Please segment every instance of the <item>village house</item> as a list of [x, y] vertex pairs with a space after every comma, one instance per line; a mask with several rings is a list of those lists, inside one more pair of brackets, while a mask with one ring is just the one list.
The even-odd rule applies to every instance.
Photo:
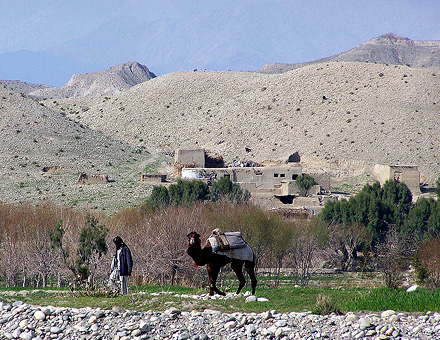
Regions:
[[420, 185], [420, 173], [417, 166], [411, 165], [403, 166], [405, 165], [388, 165], [376, 164], [373, 171], [376, 178], [382, 186], [386, 180], [395, 180], [405, 184], [409, 189], [413, 196], [417, 196], [421, 194]]
[[[184, 179], [200, 179], [208, 182], [222, 178], [227, 177], [234, 183], [239, 184], [242, 189], [249, 191], [254, 202], [268, 209], [308, 209], [312, 215], [322, 210], [324, 200], [321, 196], [325, 193], [329, 193], [330, 187], [329, 177], [321, 175], [316, 177], [312, 175], [318, 184], [309, 190], [308, 197], [301, 197], [299, 189], [296, 183], [296, 179], [303, 174], [300, 162], [290, 162], [288, 161], [284, 164], [265, 166], [259, 166], [257, 163], [248, 161], [240, 162], [234, 162], [230, 166], [215, 167], [207, 166], [207, 163], [213, 164], [214, 162], [206, 160], [213, 157], [207, 156], [204, 149], [197, 149], [193, 150], [177, 150], [175, 156], [175, 164], [179, 171], [179, 176]], [[221, 160], [216, 164], [224, 164]], [[298, 159], [292, 157], [288, 159]]]

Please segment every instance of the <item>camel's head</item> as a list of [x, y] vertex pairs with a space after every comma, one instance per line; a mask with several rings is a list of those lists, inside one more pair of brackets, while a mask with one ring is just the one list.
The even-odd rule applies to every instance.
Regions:
[[200, 236], [198, 233], [193, 231], [187, 235], [188, 241], [188, 247], [196, 245], [201, 245], [201, 241]]

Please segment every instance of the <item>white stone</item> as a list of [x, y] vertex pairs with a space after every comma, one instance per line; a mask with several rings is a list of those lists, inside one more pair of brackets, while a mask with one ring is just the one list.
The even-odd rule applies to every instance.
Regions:
[[285, 320], [279, 320], [275, 322], [275, 325], [278, 327], [285, 327], [287, 325], [287, 321]]
[[370, 337], [376, 334], [376, 331], [374, 330], [368, 330], [366, 334], [365, 335], [369, 337]]
[[58, 334], [62, 332], [62, 329], [58, 327], [54, 326], [53, 325], [50, 329], [50, 332], [54, 334]]
[[35, 311], [34, 316], [35, 319], [40, 321], [45, 320], [46, 316], [46, 314], [40, 310], [36, 310], [38, 311]]
[[371, 326], [371, 319], [368, 317], [363, 317], [359, 319], [359, 325], [361, 329], [365, 329]]
[[250, 324], [245, 326], [246, 330], [246, 334], [249, 336], [250, 336], [256, 333], [256, 328], [254, 324]]
[[16, 328], [12, 333], [12, 337], [14, 338], [18, 338], [22, 332], [22, 329], [20, 328]]
[[26, 340], [30, 340], [35, 338], [35, 333], [34, 331], [30, 331], [28, 332], [24, 332], [20, 334], [20, 339]]
[[388, 320], [390, 322], [398, 322], [400, 319], [401, 318], [397, 315], [391, 315]]
[[345, 322], [351, 322], [357, 320], [357, 316], [354, 314], [352, 313], [348, 313], [350, 314], [347, 314], [345, 318]]
[[20, 321], [19, 326], [19, 327], [23, 328], [27, 328], [28, 324], [28, 320], [26, 319], [24, 319]]
[[283, 330], [282, 328], [278, 328], [274, 333], [274, 334], [277, 338], [281, 337], [282, 334], [283, 336]]
[[397, 313], [393, 310], [385, 310], [387, 311], [383, 311], [381, 314], [381, 318], [387, 318], [391, 316], [391, 315], [395, 315]]
[[236, 321], [229, 321], [225, 323], [224, 327], [228, 329], [230, 329], [235, 328], [237, 324]]
[[415, 284], [411, 286], [406, 289], [407, 292], [414, 292], [418, 290], [419, 286], [416, 284]]
[[257, 297], [253, 295], [246, 297], [245, 302], [247, 303], [251, 302], [255, 302], [257, 301]]
[[258, 302], [265, 302], [269, 301], [267, 298], [259, 297], [257, 299]]
[[95, 315], [91, 315], [88, 321], [88, 323], [96, 323], [97, 321], [97, 316]]
[[131, 336], [135, 337], [136, 336], [141, 335], [142, 333], [140, 329], [136, 329], [131, 332]]

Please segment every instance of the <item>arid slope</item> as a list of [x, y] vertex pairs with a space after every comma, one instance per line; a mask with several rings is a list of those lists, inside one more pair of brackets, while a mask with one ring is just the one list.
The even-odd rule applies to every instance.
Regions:
[[234, 159], [250, 159], [257, 160], [286, 158], [291, 152], [299, 151], [305, 165], [323, 168], [338, 167], [345, 162], [371, 165], [375, 163], [417, 165], [422, 173], [422, 179], [431, 182], [439, 175], [440, 135], [440, 72], [430, 69], [404, 66], [351, 62], [334, 62], [309, 65], [283, 74], [264, 74], [244, 72], [214, 72], [192, 71], [165, 75], [136, 86], [121, 95], [99, 103], [84, 103], [73, 108], [73, 102], [57, 103], [65, 112], [75, 112], [70, 116], [94, 129], [136, 146], [144, 146], [150, 150], [172, 154], [176, 148], [188, 148], [201, 147], [223, 155], [228, 162]]
[[136, 62], [130, 62], [111, 67], [111, 68], [90, 73], [78, 74], [73, 75], [69, 82], [59, 88], [53, 88], [39, 89], [28, 94], [36, 98], [57, 98], [80, 97], [92, 97], [117, 95], [135, 85], [151, 79], [155, 77], [154, 73], [150, 72], [147, 67]]
[[417, 41], [402, 37], [392, 33], [388, 33], [372, 39], [348, 51], [322, 59], [304, 63], [293, 64], [277, 63], [270, 63], [265, 65], [258, 71], [264, 73], [283, 73], [297, 68], [316, 63], [328, 62], [345, 61], [366, 62], [397, 65], [407, 65], [413, 67], [431, 67], [440, 68], [440, 41]]
[[[145, 166], [154, 160], [149, 153], [76, 123], [29, 98], [22, 94], [17, 93], [4, 86], [0, 85], [0, 189], [2, 202], [19, 202], [23, 201], [38, 202], [49, 200], [70, 205], [81, 205], [103, 209], [113, 209], [117, 206], [126, 205], [128, 201], [134, 203], [145, 198], [149, 190], [148, 186], [137, 185], [135, 181], [140, 178], [140, 174]], [[116, 182], [103, 185], [76, 185], [80, 171], [89, 174], [104, 174]], [[124, 185], [127, 190], [120, 190]]]

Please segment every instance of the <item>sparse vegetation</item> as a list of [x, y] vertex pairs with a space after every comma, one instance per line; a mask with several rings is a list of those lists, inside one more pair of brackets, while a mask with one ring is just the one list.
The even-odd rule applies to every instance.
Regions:
[[309, 189], [313, 187], [316, 183], [313, 177], [307, 174], [302, 174], [296, 178], [296, 184], [300, 192], [301, 196], [308, 196], [308, 193]]

